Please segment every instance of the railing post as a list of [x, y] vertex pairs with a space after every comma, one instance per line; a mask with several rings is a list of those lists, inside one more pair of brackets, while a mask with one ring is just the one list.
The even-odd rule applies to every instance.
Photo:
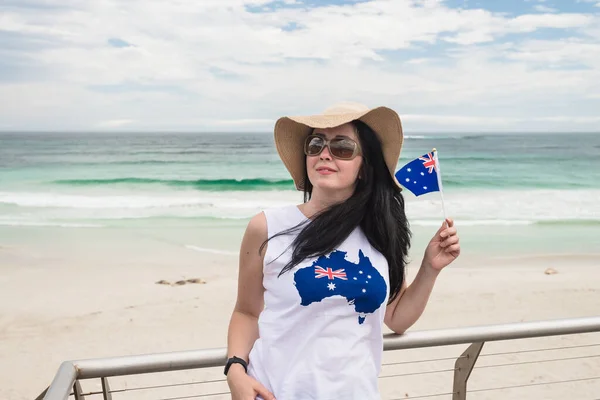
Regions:
[[465, 400], [467, 392], [467, 382], [483, 346], [485, 342], [478, 342], [470, 345], [455, 362], [455, 366], [453, 390], [453, 395], [452, 400]]
[[85, 399], [83, 393], [81, 385], [78, 379], [74, 383], [73, 388], [75, 400], [83, 400]]
[[108, 378], [106, 377], [102, 377], [101, 379], [103, 395], [103, 400], [112, 400], [112, 395], [110, 391], [110, 387], [108, 382]]

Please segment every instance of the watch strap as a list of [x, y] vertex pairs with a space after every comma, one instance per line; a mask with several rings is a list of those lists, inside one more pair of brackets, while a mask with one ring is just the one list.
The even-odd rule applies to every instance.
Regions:
[[224, 373], [226, 376], [232, 364], [236, 363], [241, 364], [244, 368], [245, 372], [247, 373], [248, 368], [248, 364], [247, 363], [244, 359], [234, 356], [227, 360], [224, 371]]

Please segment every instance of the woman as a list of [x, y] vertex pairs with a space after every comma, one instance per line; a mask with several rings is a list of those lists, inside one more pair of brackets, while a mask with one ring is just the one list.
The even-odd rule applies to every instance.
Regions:
[[225, 371], [233, 400], [298, 400], [379, 399], [378, 382], [383, 346], [383, 324], [399, 335], [416, 322], [423, 312], [439, 272], [460, 254], [460, 244], [451, 218], [445, 221], [427, 246], [420, 269], [410, 286], [404, 279], [411, 234], [405, 213], [401, 188], [394, 176], [403, 141], [400, 119], [394, 111], [385, 107], [371, 109], [355, 104], [341, 104], [315, 116], [278, 119], [275, 128], [275, 141], [279, 155], [294, 180], [297, 189], [304, 191], [304, 204], [266, 210], [251, 218], [241, 244], [237, 301], [230, 322], [228, 337], [228, 360]]

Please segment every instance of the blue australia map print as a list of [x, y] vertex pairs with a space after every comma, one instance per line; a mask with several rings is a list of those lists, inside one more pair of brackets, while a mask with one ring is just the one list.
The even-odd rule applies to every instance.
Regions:
[[360, 249], [358, 264], [348, 261], [345, 257], [347, 253], [336, 250], [326, 256], [321, 256], [309, 266], [299, 269], [294, 275], [294, 283], [301, 298], [301, 306], [308, 306], [313, 303], [321, 301], [328, 297], [343, 296], [358, 314], [358, 323], [363, 324], [367, 314], [373, 314], [385, 300], [387, 293], [387, 286], [385, 280]]

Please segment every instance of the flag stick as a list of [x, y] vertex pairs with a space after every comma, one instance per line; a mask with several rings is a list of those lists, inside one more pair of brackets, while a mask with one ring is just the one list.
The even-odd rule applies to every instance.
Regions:
[[438, 153], [436, 149], [434, 147], [433, 150], [435, 162], [437, 169], [437, 177], [438, 185], [442, 203], [442, 208], [444, 216], [444, 220], [446, 221], [448, 219], [447, 216], [444, 199], [443, 192], [441, 173], [441, 170], [438, 157]]

